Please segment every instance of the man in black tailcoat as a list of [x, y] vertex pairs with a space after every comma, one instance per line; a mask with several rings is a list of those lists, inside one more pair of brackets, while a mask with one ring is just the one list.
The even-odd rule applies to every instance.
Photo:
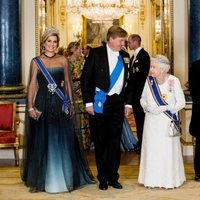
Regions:
[[130, 50], [134, 50], [134, 54], [131, 58], [130, 63], [130, 79], [129, 90], [132, 90], [133, 96], [132, 107], [133, 105], [133, 112], [136, 124], [138, 143], [137, 141], [137, 146], [135, 147], [135, 151], [139, 153], [140, 153], [142, 141], [143, 127], [145, 114], [140, 104], [140, 100], [142, 92], [144, 87], [145, 81], [148, 75], [150, 67], [150, 57], [148, 53], [141, 47], [141, 38], [139, 35], [135, 34], [131, 34], [128, 39], [128, 46]]
[[[93, 132], [95, 148], [95, 154], [97, 170], [97, 177], [99, 181], [99, 189], [103, 190], [107, 190], [109, 185], [117, 189], [121, 189], [122, 185], [118, 182], [119, 176], [118, 171], [120, 163], [120, 142], [124, 117], [132, 112], [131, 100], [132, 96], [131, 91], [128, 94], [125, 92], [128, 75], [129, 55], [126, 51], [121, 50], [127, 36], [127, 32], [119, 26], [111, 26], [107, 33], [107, 44], [96, 48], [92, 49], [85, 63], [81, 78], [81, 85], [83, 100], [86, 106], [86, 112], [93, 116]], [[122, 63], [118, 75], [119, 75], [117, 80], [112, 88], [110, 88], [111, 84], [111, 78], [113, 70], [118, 67], [118, 63]], [[106, 102], [100, 101], [96, 102], [97, 97], [102, 91], [105, 95], [102, 97]], [[95, 107], [104, 108], [100, 112]], [[126, 102], [128, 105], [124, 106]]]

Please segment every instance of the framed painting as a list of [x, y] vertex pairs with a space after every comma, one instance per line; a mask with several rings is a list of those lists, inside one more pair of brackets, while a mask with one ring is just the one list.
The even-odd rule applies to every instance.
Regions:
[[102, 44], [102, 42], [105, 42], [106, 40], [106, 35], [109, 28], [113, 25], [122, 25], [123, 19], [115, 19], [111, 21], [102, 21], [102, 23], [93, 23], [93, 21], [84, 17], [83, 18], [83, 44], [88, 44], [94, 47], [94, 46], [98, 46]]

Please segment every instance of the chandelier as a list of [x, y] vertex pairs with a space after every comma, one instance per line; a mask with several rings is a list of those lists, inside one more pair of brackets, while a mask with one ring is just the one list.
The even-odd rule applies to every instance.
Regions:
[[139, 10], [139, 0], [66, 0], [67, 2], [67, 12], [69, 13], [73, 13], [80, 14], [89, 19], [90, 19], [94, 22], [111, 21], [114, 19], [118, 19], [123, 16], [127, 14], [133, 14], [138, 12]]

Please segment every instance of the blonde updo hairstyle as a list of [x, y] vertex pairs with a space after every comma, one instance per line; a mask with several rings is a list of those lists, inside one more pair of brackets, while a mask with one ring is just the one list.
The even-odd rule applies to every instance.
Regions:
[[69, 56], [73, 54], [78, 48], [80, 46], [80, 42], [78, 41], [72, 41], [74, 42], [70, 42], [67, 48], [67, 52]]
[[167, 73], [170, 69], [170, 64], [169, 60], [166, 56], [158, 54], [156, 55], [151, 58], [151, 62], [152, 62], [158, 63], [158, 65], [164, 73]]
[[57, 47], [59, 47], [59, 40], [60, 42], [59, 31], [54, 27], [46, 27], [41, 39], [40, 47], [42, 52], [44, 51], [44, 44], [49, 37], [52, 36], [56, 36], [57, 38]]

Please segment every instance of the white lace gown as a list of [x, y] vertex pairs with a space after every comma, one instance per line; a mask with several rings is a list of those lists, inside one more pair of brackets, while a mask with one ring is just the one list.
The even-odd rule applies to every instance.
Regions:
[[[186, 179], [185, 176], [184, 167], [181, 148], [180, 141], [180, 137], [169, 137], [168, 135], [170, 119], [162, 112], [166, 110], [166, 106], [162, 106], [158, 107], [153, 97], [148, 84], [146, 80], [145, 85], [140, 102], [142, 106], [146, 113], [145, 117], [142, 148], [141, 154], [139, 175], [138, 182], [146, 187], [152, 187], [173, 188], [181, 186]], [[185, 105], [185, 98], [178, 79], [175, 76], [169, 75], [168, 79], [163, 84], [159, 86], [161, 94], [165, 96], [165, 100], [168, 104], [168, 109], [173, 112], [177, 112], [182, 109]]]

